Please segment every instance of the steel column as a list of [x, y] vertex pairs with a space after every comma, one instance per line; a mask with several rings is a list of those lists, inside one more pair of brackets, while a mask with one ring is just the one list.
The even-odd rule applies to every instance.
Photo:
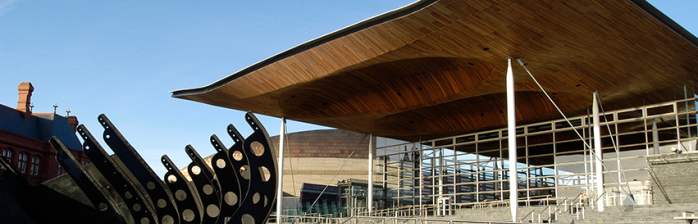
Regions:
[[652, 121], [652, 134], [653, 140], [654, 154], [660, 154], [659, 144], [659, 140], [657, 128], [656, 118], [655, 117]]
[[[602, 162], [603, 156], [601, 146], [601, 141], [600, 124], [598, 102], [598, 91], [593, 92], [593, 103], [592, 107], [593, 117], [593, 130], [594, 138], [595, 158], [596, 182], [597, 197], [603, 194], [604, 189], [603, 184], [603, 171]], [[599, 198], [597, 202], [598, 211], [603, 213], [604, 209], [603, 199]]]
[[367, 201], [366, 203], [368, 208], [369, 216], [372, 216], [373, 206], [373, 163], [374, 157], [373, 152], [375, 149], [373, 145], [373, 134], [369, 134], [369, 140], [368, 161], [368, 193]]
[[281, 123], [279, 139], [278, 163], [278, 181], [277, 194], [278, 196], [276, 205], [277, 223], [283, 223], [282, 215], [283, 201], [283, 186], [284, 164], [284, 147], [285, 139], [286, 121], [285, 117], [281, 117]]
[[518, 183], [517, 179], [518, 177], [516, 169], [517, 168], [516, 129], [515, 102], [515, 97], [514, 82], [512, 68], [512, 63], [513, 57], [507, 58], [508, 65], [506, 77], [507, 97], [507, 112], [508, 134], [509, 164], [510, 200], [510, 204], [512, 219], [513, 223], [517, 221], [518, 197]]

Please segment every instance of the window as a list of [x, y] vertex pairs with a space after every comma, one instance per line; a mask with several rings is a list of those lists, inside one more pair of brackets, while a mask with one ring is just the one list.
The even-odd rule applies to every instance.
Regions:
[[25, 153], [20, 153], [19, 155], [18, 164], [18, 168], [20, 173], [26, 173], [26, 168], [28, 157], [29, 156]]
[[81, 163], [82, 166], [88, 165], [89, 163], [89, 161], [87, 160], [82, 160]]
[[[6, 148], [2, 150], [2, 156], [4, 156], [6, 160], [7, 160], [9, 164], [12, 164], [12, 150], [8, 148]], [[1, 165], [0, 165], [0, 169], [6, 169]]]
[[62, 168], [60, 164], [58, 164], [58, 167], [57, 176], [59, 176], [63, 174], [65, 174], [65, 170]]
[[32, 175], [38, 175], [39, 173], [40, 157], [38, 156], [33, 156], [31, 160], [31, 164], [30, 173]]

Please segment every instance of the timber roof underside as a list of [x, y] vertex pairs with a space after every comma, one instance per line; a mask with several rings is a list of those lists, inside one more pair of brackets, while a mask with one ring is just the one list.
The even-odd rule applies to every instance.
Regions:
[[[375, 19], [374, 24], [363, 23], [314, 40], [311, 47], [302, 45], [244, 70], [205, 87], [174, 91], [173, 96], [223, 107], [263, 114], [364, 133], [410, 140], [423, 136], [444, 136], [506, 126], [506, 104], [505, 91], [506, 57], [522, 58], [531, 72], [565, 113], [570, 116], [584, 114], [591, 103], [591, 92], [599, 90], [607, 110], [633, 106], [674, 99], [664, 95], [648, 94], [695, 79], [698, 68], [698, 51], [693, 36], [682, 35], [631, 1], [536, 1], [443, 0], [419, 2], [396, 13]], [[559, 118], [559, 114], [522, 67], [514, 63], [517, 122], [524, 123]]]

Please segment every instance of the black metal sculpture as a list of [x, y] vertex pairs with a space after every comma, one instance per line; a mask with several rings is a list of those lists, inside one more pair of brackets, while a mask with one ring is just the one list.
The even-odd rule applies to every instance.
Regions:
[[167, 171], [164, 181], [159, 179], [151, 169], [104, 114], [97, 117], [104, 129], [103, 138], [116, 155], [108, 155], [86, 128], [81, 125], [77, 128], [79, 135], [83, 140], [83, 150], [93, 163], [82, 166], [56, 136], [49, 141], [57, 152], [56, 158], [67, 173], [37, 186], [30, 186], [23, 177], [0, 156], [0, 164], [7, 168], [0, 178], [0, 223], [20, 223], [35, 224], [70, 223], [187, 224], [230, 223], [257, 224], [266, 222], [276, 199], [277, 176], [275, 152], [266, 131], [253, 114], [247, 112], [245, 119], [255, 132], [244, 140], [231, 124], [226, 130], [236, 144], [227, 149], [214, 134], [210, 140], [216, 152], [212, 159], [211, 169], [191, 146], [186, 146], [185, 151], [192, 161], [187, 168], [193, 182], [186, 179], [165, 154], [161, 160]]

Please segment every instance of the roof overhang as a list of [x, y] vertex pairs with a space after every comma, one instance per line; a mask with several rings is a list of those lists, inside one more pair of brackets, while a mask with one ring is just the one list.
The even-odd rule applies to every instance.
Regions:
[[[506, 126], [505, 74], [507, 57], [523, 58], [532, 73], [565, 113], [569, 115], [585, 114], [591, 102], [591, 92], [598, 90], [603, 96], [604, 106], [616, 108], [634, 106], [673, 99], [673, 95], [650, 94], [695, 79], [698, 72], [698, 40], [643, 0], [610, 1], [554, 1], [428, 0], [417, 2], [318, 38], [271, 57], [204, 87], [173, 91], [173, 97], [197, 101], [212, 105], [290, 119], [353, 131], [403, 139], [413, 139], [417, 136], [442, 136]], [[524, 70], [518, 65], [514, 67], [518, 122], [524, 123], [559, 118], [559, 114]]]

